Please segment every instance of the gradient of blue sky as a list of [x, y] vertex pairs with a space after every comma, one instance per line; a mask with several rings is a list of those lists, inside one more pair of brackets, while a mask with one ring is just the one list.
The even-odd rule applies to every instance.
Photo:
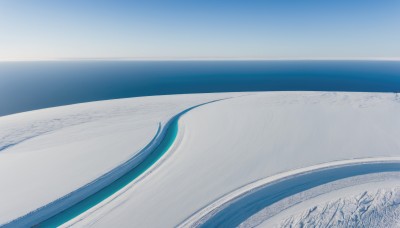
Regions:
[[395, 0], [248, 0], [187, 0], [177, 1], [159, 0], [124, 1], [84, 0], [2, 0], [0, 4], [0, 59], [95, 58], [266, 58], [270, 59], [369, 58], [400, 58], [400, 0]]

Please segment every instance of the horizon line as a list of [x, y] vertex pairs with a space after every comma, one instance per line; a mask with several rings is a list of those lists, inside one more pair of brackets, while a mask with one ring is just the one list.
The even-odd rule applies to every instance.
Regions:
[[1, 59], [0, 57], [0, 62], [29, 62], [52, 61], [400, 61], [400, 57], [391, 58], [383, 57], [373, 57], [359, 58], [355, 57], [345, 58], [252, 58], [254, 57], [246, 58], [236, 58], [232, 57], [230, 58], [220, 57], [222, 58], [214, 57], [210, 57], [190, 58], [192, 57], [184, 58], [157, 58], [159, 57], [152, 58], [146, 57], [128, 58], [122, 57], [120, 58], [12, 58], [6, 59], [8, 58]]

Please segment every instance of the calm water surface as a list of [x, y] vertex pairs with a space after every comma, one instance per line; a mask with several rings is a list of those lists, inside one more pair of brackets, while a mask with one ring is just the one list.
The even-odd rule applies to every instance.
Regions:
[[60, 62], [0, 62], [0, 116], [26, 111], [69, 104], [108, 99], [153, 95], [210, 92], [251, 91], [365, 91], [374, 92], [400, 92], [400, 62], [392, 61], [251, 61], [70, 61]]

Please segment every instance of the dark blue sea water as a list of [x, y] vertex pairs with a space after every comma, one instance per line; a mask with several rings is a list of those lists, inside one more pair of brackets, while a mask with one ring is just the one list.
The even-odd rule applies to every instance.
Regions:
[[286, 91], [290, 90], [303, 91], [360, 91], [383, 92], [400, 92], [400, 62], [390, 61], [249, 61], [80, 61], [62, 62], [49, 62], [0, 62], [0, 116], [37, 109], [76, 103], [108, 99], [153, 95], [208, 92], [245, 91]]

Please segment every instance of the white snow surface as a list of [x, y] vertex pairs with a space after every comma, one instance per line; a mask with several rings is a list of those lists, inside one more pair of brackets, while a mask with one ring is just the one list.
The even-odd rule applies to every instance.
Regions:
[[189, 107], [216, 99], [229, 97], [231, 94], [200, 94], [202, 95], [168, 96], [146, 97], [95, 102], [46, 109], [0, 117], [0, 224], [5, 224], [45, 205], [52, 202], [85, 185], [133, 157], [151, 141], [155, 135], [160, 124], [165, 124], [172, 116]]
[[236, 93], [159, 96], [96, 102], [42, 110], [0, 117], [0, 224], [10, 221], [57, 199], [97, 178], [102, 174], [116, 167], [140, 151], [155, 135], [159, 122], [164, 123], [175, 114], [189, 107], [212, 100], [229, 97], [235, 98], [208, 104], [192, 110], [182, 116], [179, 122], [178, 138], [173, 147], [143, 178], [130, 184], [110, 198], [69, 222], [65, 226], [126, 227], [173, 227], [179, 225], [195, 213], [223, 196], [255, 181], [290, 171], [329, 162], [365, 158], [400, 157], [400, 101], [395, 93], [273, 92], [259, 92], [245, 95]]
[[386, 157], [400, 157], [400, 102], [395, 94], [371, 93], [280, 92], [264, 92], [240, 97], [206, 105], [191, 111], [181, 118], [179, 125], [179, 142], [160, 165], [142, 180], [126, 187], [119, 195], [108, 200], [67, 224], [68, 225], [106, 227], [114, 226], [125, 227], [173, 227], [179, 225], [195, 213], [228, 193], [257, 180], [292, 170], [334, 161], [349, 160], [357, 158]]

